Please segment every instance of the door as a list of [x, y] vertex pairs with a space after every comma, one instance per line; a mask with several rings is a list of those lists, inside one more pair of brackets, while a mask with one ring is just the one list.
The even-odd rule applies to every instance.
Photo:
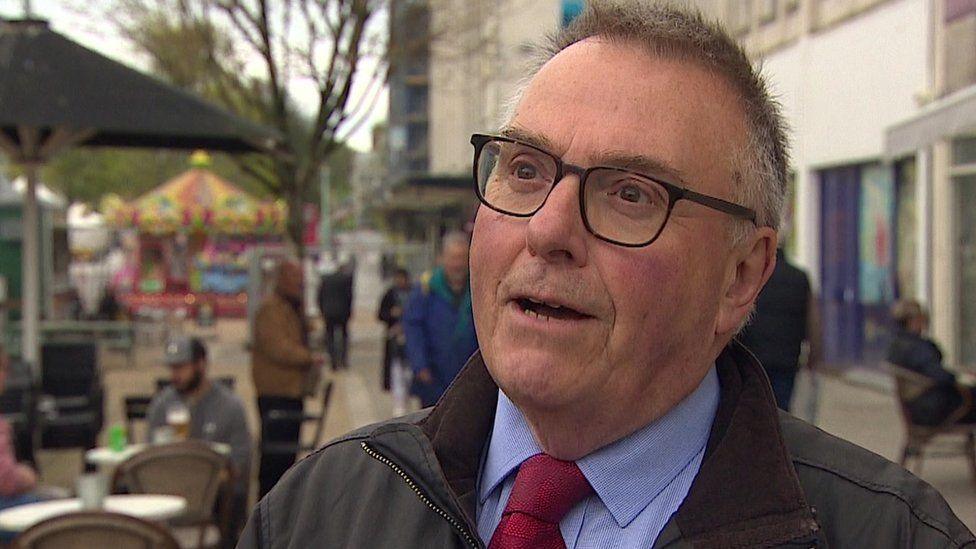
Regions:
[[861, 361], [862, 339], [862, 321], [859, 296], [859, 252], [860, 166], [848, 166], [818, 172], [821, 188], [821, 304], [825, 361], [836, 364], [850, 364]]

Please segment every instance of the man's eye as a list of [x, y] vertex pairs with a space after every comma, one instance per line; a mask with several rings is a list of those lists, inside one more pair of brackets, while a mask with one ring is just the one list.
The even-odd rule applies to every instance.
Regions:
[[515, 175], [520, 179], [536, 179], [538, 172], [537, 168], [533, 164], [522, 162], [516, 165], [515, 171]]
[[649, 202], [649, 197], [643, 190], [636, 186], [627, 185], [610, 194], [615, 194], [624, 201], [634, 203], [645, 203]]

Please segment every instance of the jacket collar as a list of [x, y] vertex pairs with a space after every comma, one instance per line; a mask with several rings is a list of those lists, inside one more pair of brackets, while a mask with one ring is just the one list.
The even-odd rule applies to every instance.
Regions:
[[[775, 402], [760, 365], [744, 347], [734, 341], [722, 351], [716, 362], [721, 390], [720, 401], [701, 468], [685, 500], [674, 517], [683, 537], [698, 546], [756, 546], [782, 542], [814, 534], [817, 524], [806, 502], [797, 476], [782, 439]], [[441, 468], [469, 524], [475, 524], [478, 474], [482, 456], [492, 428], [497, 397], [497, 386], [489, 375], [480, 355], [475, 353], [435, 407], [417, 424], [430, 441]]]

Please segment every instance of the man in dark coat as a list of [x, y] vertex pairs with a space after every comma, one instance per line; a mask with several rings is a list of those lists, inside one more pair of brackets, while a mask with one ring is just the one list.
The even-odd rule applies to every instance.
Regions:
[[325, 327], [325, 338], [326, 348], [330, 356], [333, 371], [348, 368], [348, 352], [349, 340], [348, 325], [352, 310], [353, 290], [353, 264], [351, 260], [342, 264], [337, 271], [323, 276], [318, 291], [317, 300]]
[[550, 40], [537, 69], [515, 99], [513, 113], [498, 135], [474, 134], [473, 174], [480, 203], [471, 240], [471, 302], [479, 349], [433, 408], [341, 437], [295, 467], [255, 509], [241, 547], [393, 547], [514, 549], [531, 547], [768, 548], [959, 548], [976, 544], [976, 540], [933, 489], [894, 464], [778, 411], [760, 366], [733, 338], [772, 271], [788, 170], [784, 124], [761, 76], [732, 37], [699, 18], [653, 2], [593, 2], [580, 17]]
[[801, 347], [805, 341], [810, 346], [805, 365], [812, 371], [819, 361], [821, 344], [818, 309], [812, 293], [807, 275], [801, 270], [788, 262], [782, 248], [778, 248], [774, 271], [758, 297], [754, 317], [738, 336], [739, 341], [754, 353], [766, 372], [778, 405], [781, 409], [789, 411], [796, 377], [800, 366]]
[[402, 356], [405, 338], [401, 321], [403, 313], [408, 301], [411, 289], [410, 275], [406, 269], [396, 268], [393, 283], [382, 296], [377, 316], [386, 326], [385, 334], [382, 379], [382, 386], [385, 391], [391, 390], [392, 363], [395, 356]]

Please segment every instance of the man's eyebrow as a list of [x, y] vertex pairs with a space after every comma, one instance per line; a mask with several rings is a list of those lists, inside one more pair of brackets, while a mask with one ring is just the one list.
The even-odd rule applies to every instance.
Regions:
[[[664, 161], [650, 156], [618, 151], [605, 151], [594, 155], [592, 165], [618, 168], [643, 174], [675, 184], [684, 184], [685, 180], [681, 172]], [[555, 148], [550, 140], [542, 135], [536, 134], [515, 126], [507, 126], [501, 130], [500, 134], [505, 137], [511, 138], [539, 148], [555, 155]]]
[[500, 135], [506, 137], [520, 141], [547, 151], [555, 156], [553, 143], [549, 139], [542, 135], [532, 133], [523, 129], [513, 126], [507, 126], [501, 130]]
[[597, 154], [597, 164], [629, 170], [667, 181], [674, 184], [684, 184], [685, 180], [681, 172], [664, 161], [650, 156], [614, 151]]

